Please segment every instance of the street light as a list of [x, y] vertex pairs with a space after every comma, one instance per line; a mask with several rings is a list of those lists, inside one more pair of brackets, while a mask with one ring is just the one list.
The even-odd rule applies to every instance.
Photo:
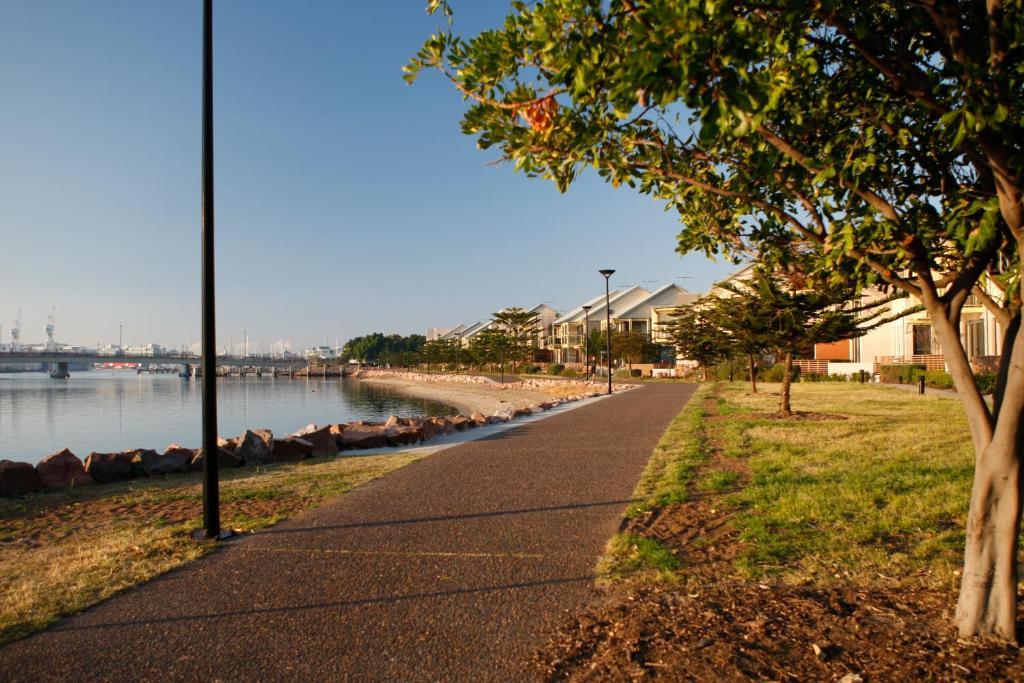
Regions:
[[202, 393], [203, 501], [204, 539], [211, 540], [226, 538], [231, 532], [222, 532], [220, 525], [216, 390], [216, 359], [214, 241], [214, 172], [212, 81], [212, 0], [203, 0], [202, 74], [202, 255], [201, 310], [202, 320], [202, 343], [201, 347]]
[[609, 283], [611, 275], [615, 273], [615, 269], [602, 269], [598, 272], [606, 278], [606, 326], [607, 348], [608, 389], [608, 395], [612, 394], [612, 369], [611, 346], [610, 309], [610, 287]]
[[588, 382], [590, 378], [589, 373], [589, 347], [588, 343], [589, 339], [589, 311], [593, 307], [589, 305], [585, 305], [581, 307], [585, 314], [584, 341], [584, 352], [585, 374], [585, 378]]

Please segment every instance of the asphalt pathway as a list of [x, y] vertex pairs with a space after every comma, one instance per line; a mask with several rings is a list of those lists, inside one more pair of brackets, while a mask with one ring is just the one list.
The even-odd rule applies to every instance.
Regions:
[[268, 530], [230, 542], [221, 551], [107, 601], [0, 651], [0, 680], [468, 680], [528, 680], [536, 677], [527, 660], [565, 616], [592, 596], [594, 563], [618, 525], [640, 474], [664, 429], [693, 393], [693, 385], [652, 384], [434, 454]]

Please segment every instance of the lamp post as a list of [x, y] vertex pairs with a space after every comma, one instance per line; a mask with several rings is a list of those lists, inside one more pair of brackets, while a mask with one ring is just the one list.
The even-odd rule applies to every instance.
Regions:
[[590, 378], [589, 373], [590, 368], [589, 363], [589, 311], [593, 307], [589, 305], [585, 305], [581, 307], [585, 314], [584, 341], [584, 352], [585, 374], [585, 378], [588, 382]]
[[611, 345], [610, 308], [610, 284], [609, 286], [610, 276], [616, 271], [613, 269], [602, 269], [598, 272], [606, 278], [606, 326], [607, 348], [608, 389], [607, 393], [612, 395], [612, 368]]
[[201, 356], [202, 378], [203, 511], [205, 539], [214, 540], [226, 537], [220, 527], [216, 392], [216, 360], [214, 240], [214, 172], [212, 79], [212, 0], [204, 0], [203, 7], [202, 70], [202, 177], [201, 181], [202, 225], [202, 270], [201, 295], [202, 335]]

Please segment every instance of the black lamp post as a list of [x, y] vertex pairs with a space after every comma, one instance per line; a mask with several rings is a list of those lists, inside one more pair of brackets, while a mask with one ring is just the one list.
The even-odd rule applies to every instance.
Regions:
[[584, 341], [584, 352], [585, 374], [585, 378], [588, 382], [590, 378], [589, 373], [590, 368], [589, 363], [589, 312], [592, 307], [589, 305], [585, 305], [581, 307], [585, 314]]
[[201, 347], [202, 393], [203, 500], [204, 538], [210, 540], [225, 538], [230, 532], [222, 533], [220, 526], [216, 388], [216, 368], [214, 212], [214, 176], [212, 62], [212, 0], [204, 0], [203, 7], [202, 68], [202, 177], [201, 181], [202, 225], [202, 272], [201, 293], [202, 339]]
[[608, 389], [608, 395], [612, 394], [612, 367], [611, 344], [610, 309], [610, 291], [609, 284], [610, 276], [616, 271], [613, 269], [602, 269], [598, 271], [606, 278], [606, 326], [607, 348]]

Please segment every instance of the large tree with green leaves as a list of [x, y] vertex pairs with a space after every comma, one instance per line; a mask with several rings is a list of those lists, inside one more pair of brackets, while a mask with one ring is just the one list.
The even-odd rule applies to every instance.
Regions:
[[[526, 173], [551, 179], [563, 190], [588, 166], [615, 186], [626, 184], [667, 203], [683, 220], [678, 249], [734, 256], [755, 252], [785, 262], [798, 244], [813, 254], [811, 279], [895, 289], [919, 298], [927, 310], [967, 414], [976, 454], [961, 591], [955, 619], [961, 635], [992, 635], [1015, 640], [1018, 543], [1022, 501], [1021, 453], [1024, 434], [1024, 335], [1019, 334], [1022, 297], [1021, 248], [1024, 244], [1024, 69], [1024, 8], [1017, 0], [919, 0], [904, 2], [829, 0], [766, 2], [759, 0], [554, 0], [532, 3], [514, 2], [503, 25], [465, 41], [447, 24], [428, 40], [407, 69], [410, 80], [424, 68], [439, 68], [471, 103], [462, 128]], [[959, 332], [962, 307], [972, 293], [983, 301], [1003, 329], [1001, 367], [991, 408], [978, 391]], [[427, 9], [451, 16], [447, 0], [430, 0]]]

